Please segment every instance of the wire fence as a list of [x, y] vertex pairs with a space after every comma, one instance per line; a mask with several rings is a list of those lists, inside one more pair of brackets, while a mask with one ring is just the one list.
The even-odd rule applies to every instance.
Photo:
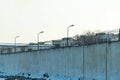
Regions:
[[[67, 47], [78, 46], [88, 45], [95, 44], [105, 43], [107, 42], [120, 41], [120, 29], [116, 29], [114, 30], [108, 31], [94, 32], [94, 34], [88, 34], [82, 35], [78, 35], [76, 39], [73, 37], [72, 37], [68, 39], [62, 38], [64, 39], [53, 41], [48, 41], [52, 43], [48, 44], [36, 44], [38, 43], [33, 44], [21, 45], [20, 46], [18, 45], [14, 46], [16, 45], [0, 45], [0, 54], [5, 54], [10, 53], [8, 54], [12, 53], [25, 52], [35, 51], [42, 50], [50, 49], [59, 48]], [[68, 46], [67, 43], [67, 39], [68, 41]]]
[[94, 44], [101, 43], [110, 42], [115, 41], [119, 41], [120, 39], [120, 30], [118, 29], [114, 30], [108, 31], [103, 31], [98, 33], [96, 32], [93, 34], [88, 34], [80, 36], [80, 38], [76, 41], [79, 42], [75, 44], [84, 45]]

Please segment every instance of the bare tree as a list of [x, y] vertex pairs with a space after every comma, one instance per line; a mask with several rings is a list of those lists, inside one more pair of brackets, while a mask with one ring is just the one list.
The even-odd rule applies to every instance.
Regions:
[[94, 32], [88, 31], [83, 34], [86, 36], [94, 36], [96, 34]]
[[95, 39], [95, 33], [90, 31], [86, 31], [88, 32], [85, 32], [83, 36], [85, 37], [83, 37], [84, 39], [83, 38], [84, 41], [83, 40], [84, 43], [85, 44], [90, 44], [94, 43]]
[[77, 34], [73, 37], [75, 40], [79, 40], [80, 39], [80, 35], [78, 34]]

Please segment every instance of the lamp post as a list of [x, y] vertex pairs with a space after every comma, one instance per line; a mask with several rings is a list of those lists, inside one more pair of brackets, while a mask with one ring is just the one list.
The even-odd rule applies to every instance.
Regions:
[[67, 27], [67, 47], [68, 45], [68, 40], [69, 32], [69, 28], [75, 26], [73, 24]]
[[44, 31], [40, 31], [37, 35], [37, 39], [38, 49], [39, 51], [39, 35], [42, 33], [44, 33]]
[[21, 36], [16, 36], [15, 39], [15, 53], [16, 51], [16, 39], [20, 37]]

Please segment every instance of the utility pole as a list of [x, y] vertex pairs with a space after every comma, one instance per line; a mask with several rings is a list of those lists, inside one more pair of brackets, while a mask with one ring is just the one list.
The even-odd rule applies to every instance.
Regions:
[[16, 36], [15, 39], [15, 46], [14, 44], [15, 48], [15, 53], [16, 51], [16, 39], [20, 37], [21, 36]]
[[118, 38], [120, 42], [120, 28], [119, 31]]
[[39, 35], [42, 33], [44, 33], [44, 31], [40, 31], [37, 35], [37, 39], [38, 49], [39, 51]]
[[69, 28], [75, 26], [73, 24], [67, 27], [67, 45], [68, 47], [68, 42], [69, 32]]

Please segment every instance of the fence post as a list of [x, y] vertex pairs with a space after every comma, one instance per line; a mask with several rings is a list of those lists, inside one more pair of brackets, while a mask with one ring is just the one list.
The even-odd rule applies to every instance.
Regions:
[[119, 31], [118, 36], [119, 42], [120, 40], [120, 28]]

